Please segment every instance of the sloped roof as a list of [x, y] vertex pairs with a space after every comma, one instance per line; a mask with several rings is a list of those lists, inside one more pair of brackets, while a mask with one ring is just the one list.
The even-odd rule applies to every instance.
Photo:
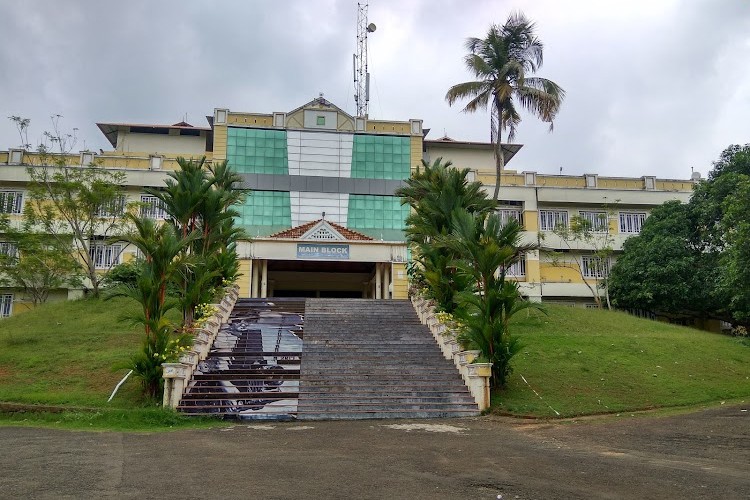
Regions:
[[320, 107], [326, 108], [337, 111], [351, 118], [353, 117], [348, 113], [334, 104], [324, 98], [325, 97], [320, 96], [305, 104], [296, 108], [293, 110], [288, 112], [287, 114], [290, 115], [302, 109], [311, 108], [316, 109], [320, 109]]
[[[299, 239], [315, 226], [320, 223], [324, 219], [318, 219], [289, 229], [287, 229], [273, 234], [267, 237], [270, 238], [278, 238]], [[360, 241], [373, 241], [373, 238], [330, 221], [324, 221], [332, 227], [347, 240]]]

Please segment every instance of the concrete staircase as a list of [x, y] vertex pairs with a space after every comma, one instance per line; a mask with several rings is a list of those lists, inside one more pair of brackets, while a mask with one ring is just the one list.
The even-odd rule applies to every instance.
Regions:
[[363, 299], [307, 299], [305, 311], [305, 341], [300, 374], [299, 419], [421, 418], [469, 416], [479, 414], [477, 406], [453, 364], [444, 358], [427, 328], [421, 325], [411, 304], [406, 300], [378, 301]]
[[421, 325], [411, 304], [406, 300], [379, 301], [363, 299], [279, 299], [240, 299], [231, 314], [229, 322], [222, 327], [208, 358], [200, 364], [177, 409], [187, 414], [200, 415], [210, 414], [243, 419], [296, 419], [305, 420], [338, 419], [452, 417], [478, 415], [478, 407], [453, 364], [445, 359], [426, 326]]

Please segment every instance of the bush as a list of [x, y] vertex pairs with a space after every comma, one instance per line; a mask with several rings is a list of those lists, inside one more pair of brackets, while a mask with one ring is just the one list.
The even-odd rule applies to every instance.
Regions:
[[107, 273], [107, 274], [102, 283], [104, 287], [108, 288], [120, 285], [136, 287], [137, 281], [141, 273], [142, 265], [140, 260], [132, 260], [115, 266]]

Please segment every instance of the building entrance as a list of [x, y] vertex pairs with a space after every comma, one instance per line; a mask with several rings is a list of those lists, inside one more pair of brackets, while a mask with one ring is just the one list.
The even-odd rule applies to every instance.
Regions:
[[369, 296], [373, 287], [372, 283], [375, 273], [376, 264], [364, 262], [328, 262], [296, 260], [292, 261], [278, 261], [268, 260], [268, 290], [271, 297], [295, 296], [302, 297], [340, 297], [365, 298]]

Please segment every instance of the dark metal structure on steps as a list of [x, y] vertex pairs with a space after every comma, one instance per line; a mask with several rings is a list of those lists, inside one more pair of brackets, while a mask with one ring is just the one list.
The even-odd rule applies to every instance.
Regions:
[[228, 323], [222, 327], [208, 358], [200, 364], [177, 409], [195, 415], [213, 414], [242, 419], [308, 419], [416, 418], [470, 416], [479, 414], [477, 406], [453, 364], [444, 358], [426, 326], [421, 325], [410, 302], [397, 300], [272, 298], [268, 299], [239, 299]]

